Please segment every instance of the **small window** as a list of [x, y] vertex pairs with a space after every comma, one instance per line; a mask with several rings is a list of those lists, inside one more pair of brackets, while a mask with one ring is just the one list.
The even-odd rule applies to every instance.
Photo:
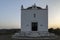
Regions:
[[34, 14], [34, 19], [36, 16], [36, 14]]

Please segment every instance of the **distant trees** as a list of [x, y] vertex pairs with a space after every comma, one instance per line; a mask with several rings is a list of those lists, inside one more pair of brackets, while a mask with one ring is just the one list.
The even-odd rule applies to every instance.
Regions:
[[47, 30], [51, 33], [57, 34], [55, 35], [60, 35], [60, 29], [58, 28], [55, 29], [51, 28]]

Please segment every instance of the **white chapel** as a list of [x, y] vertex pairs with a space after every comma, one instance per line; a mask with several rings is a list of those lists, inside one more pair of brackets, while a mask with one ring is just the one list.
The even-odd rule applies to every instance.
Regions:
[[[40, 7], [35, 4], [27, 8], [24, 8], [23, 4], [21, 7], [21, 31], [15, 34], [14, 37], [16, 38], [20, 37], [19, 38], [21, 37], [19, 36], [26, 37], [37, 37], [46, 36], [50, 36], [49, 32], [48, 31], [48, 5], [46, 5], [46, 8], [44, 8]], [[18, 36], [19, 37], [17, 37], [17, 36]]]
[[22, 4], [21, 9], [21, 31], [26, 32], [34, 32], [32, 31], [39, 32], [47, 32], [48, 30], [48, 7], [47, 5], [45, 9], [44, 9], [40, 7], [39, 7], [34, 4], [33, 6], [32, 4], [32, 6], [25, 9], [24, 8]]

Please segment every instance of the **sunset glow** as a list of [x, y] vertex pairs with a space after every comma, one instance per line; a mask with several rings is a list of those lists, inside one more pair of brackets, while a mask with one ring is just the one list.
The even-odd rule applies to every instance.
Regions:
[[52, 28], [50, 27], [55, 28], [60, 28], [60, 0], [3, 0], [5, 1], [1, 0], [0, 1], [0, 28], [21, 28], [21, 5], [24, 5], [24, 8], [26, 8], [34, 4], [35, 2], [36, 4], [36, 5], [41, 7], [44, 8], [45, 8], [47, 4], [48, 6], [48, 28]]

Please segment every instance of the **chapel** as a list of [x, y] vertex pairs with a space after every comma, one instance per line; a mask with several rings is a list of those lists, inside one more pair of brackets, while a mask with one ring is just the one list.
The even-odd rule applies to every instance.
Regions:
[[[20, 30], [17, 34], [16, 32], [14, 36], [13, 34], [13, 38], [22, 39], [32, 39], [30, 38], [34, 39], [32, 38], [44, 39], [54, 39], [54, 37], [55, 35], [51, 33], [48, 32], [48, 6], [47, 4], [45, 8], [40, 7], [35, 4], [29, 7], [25, 8], [24, 7], [23, 5], [21, 5], [21, 32]], [[52, 38], [50, 38], [50, 37], [51, 37]]]
[[32, 6], [25, 9], [24, 8], [22, 4], [21, 9], [21, 31], [26, 32], [34, 32], [32, 31], [39, 32], [48, 32], [48, 6], [46, 4], [46, 8], [43, 9], [42, 7], [35, 6], [37, 5], [35, 4], [33, 5]]

